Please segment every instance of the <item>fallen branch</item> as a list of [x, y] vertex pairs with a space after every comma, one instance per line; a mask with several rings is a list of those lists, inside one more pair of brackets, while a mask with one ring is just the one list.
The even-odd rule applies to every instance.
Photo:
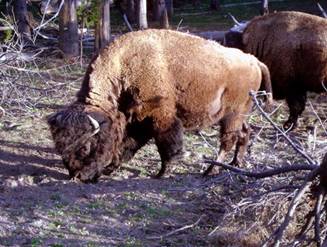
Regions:
[[273, 237], [274, 241], [274, 247], [279, 247], [283, 237], [284, 233], [293, 217], [295, 212], [296, 208], [301, 201], [302, 198], [306, 191], [309, 189], [312, 182], [315, 179], [319, 172], [319, 168], [316, 168], [316, 169], [310, 172], [306, 178], [306, 180], [302, 185], [300, 189], [298, 190], [291, 203], [288, 209], [288, 211], [285, 217], [283, 222], [277, 229], [268, 239], [263, 245], [263, 247], [268, 247], [268, 243]]
[[309, 170], [311, 171], [318, 168], [320, 166], [307, 164], [288, 165], [273, 169], [267, 169], [263, 171], [260, 172], [248, 171], [244, 169], [238, 168], [234, 166], [226, 164], [225, 164], [211, 160], [204, 160], [205, 163], [212, 164], [218, 166], [220, 166], [226, 169], [244, 176], [251, 177], [259, 179], [273, 176], [289, 172], [303, 170]]
[[202, 219], [204, 216], [205, 215], [201, 215], [200, 217], [195, 223], [188, 225], [182, 227], [172, 231], [163, 235], [151, 237], [147, 237], [148, 240], [155, 240], [162, 239], [166, 237], [168, 237], [177, 233], [194, 227], [199, 224]]
[[302, 148], [297, 145], [291, 140], [289, 136], [288, 136], [275, 124], [269, 116], [263, 109], [260, 105], [255, 92], [251, 90], [250, 94], [256, 106], [260, 112], [266, 119], [277, 131], [281, 133], [281, 134], [295, 150], [296, 151], [302, 155], [311, 165], [318, 165], [317, 162], [312, 159]]

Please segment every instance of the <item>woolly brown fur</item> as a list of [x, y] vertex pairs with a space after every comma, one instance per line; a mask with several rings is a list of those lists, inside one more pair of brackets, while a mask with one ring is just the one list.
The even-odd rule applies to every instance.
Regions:
[[[246, 116], [251, 106], [250, 90], [258, 90], [262, 82], [270, 87], [270, 80], [269, 73], [265, 65], [259, 62], [254, 56], [245, 54], [238, 49], [226, 48], [212, 41], [208, 41], [201, 38], [175, 31], [161, 30], [146, 30], [126, 34], [117, 39], [101, 52], [99, 56], [92, 61], [88, 69], [76, 102], [63, 111], [57, 113], [48, 119], [54, 140], [60, 153], [62, 149], [60, 146], [66, 146], [81, 135], [82, 128], [73, 123], [65, 128], [60, 128], [60, 115], [66, 116], [74, 112], [78, 115], [89, 114], [100, 123], [100, 132], [86, 142], [94, 143], [88, 157], [79, 160], [78, 165], [73, 162], [80, 150], [74, 150], [67, 154], [63, 154], [64, 161], [74, 177], [78, 175], [82, 181], [90, 181], [104, 173], [110, 173], [123, 161], [129, 160], [139, 148], [146, 144], [149, 139], [154, 138], [162, 161], [162, 167], [158, 175], [160, 176], [164, 173], [166, 165], [182, 152], [182, 134], [184, 130], [198, 129], [217, 123], [222, 125], [222, 135], [229, 144], [222, 145], [227, 153], [240, 138], [243, 129], [248, 135], [245, 120]], [[92, 129], [89, 121], [84, 121], [84, 132]]]
[[261, 61], [267, 65], [270, 71], [274, 97], [277, 99], [286, 99], [290, 110], [290, 116], [285, 126], [289, 127], [292, 123], [295, 127], [299, 115], [303, 112], [306, 100], [306, 92], [310, 91], [319, 93], [324, 91], [322, 83], [327, 84], [326, 80], [327, 72], [327, 20], [323, 18], [305, 13], [289, 11], [286, 11], [253, 18], [243, 32], [242, 40], [243, 45], [233, 44], [233, 47], [240, 47], [244, 51], [254, 55]]

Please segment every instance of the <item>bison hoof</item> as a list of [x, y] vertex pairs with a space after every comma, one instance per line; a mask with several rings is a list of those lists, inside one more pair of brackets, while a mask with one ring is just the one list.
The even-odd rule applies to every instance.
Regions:
[[218, 167], [214, 167], [214, 165], [211, 165], [204, 171], [203, 176], [204, 177], [209, 175], [213, 175], [218, 173]]
[[158, 174], [150, 176], [155, 179], [160, 179], [163, 175], [163, 173], [161, 173], [161, 170]]
[[285, 131], [290, 131], [296, 128], [296, 123], [293, 121], [288, 120], [288, 121], [284, 123], [283, 128]]
[[229, 165], [237, 167], [241, 167], [242, 163], [243, 165], [243, 160], [235, 159], [233, 159], [232, 162], [231, 161]]

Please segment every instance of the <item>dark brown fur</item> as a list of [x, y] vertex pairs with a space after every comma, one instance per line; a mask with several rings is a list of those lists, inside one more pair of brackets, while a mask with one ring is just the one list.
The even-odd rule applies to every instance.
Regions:
[[[327, 20], [323, 18], [316, 16], [298, 12], [280, 12], [258, 17], [250, 21], [243, 34], [231, 33], [227, 34], [226, 39], [227, 46], [240, 48], [245, 52], [253, 54], [261, 61], [267, 65], [270, 71], [272, 79], [273, 94], [276, 99], [286, 99], [290, 112], [289, 118], [285, 124], [286, 128], [296, 125], [299, 116], [303, 111], [305, 107], [307, 92], [314, 92], [319, 93], [324, 91], [322, 83], [327, 84], [326, 80], [327, 72]], [[242, 40], [242, 44], [238, 43]]]
[[327, 188], [327, 153], [326, 153], [321, 163], [320, 168], [320, 173], [319, 171], [320, 177], [320, 181], [321, 185], [325, 188]]
[[[181, 155], [183, 146], [183, 131], [202, 128], [217, 123], [221, 124], [221, 147], [218, 159], [222, 161], [226, 153], [236, 144], [235, 164], [242, 159], [248, 140], [249, 133], [245, 120], [252, 103], [249, 94], [249, 90], [258, 90], [262, 81], [265, 88], [270, 91], [270, 80], [268, 68], [251, 55], [247, 55], [236, 49], [226, 48], [214, 42], [179, 32], [159, 30], [149, 30], [126, 34], [115, 41], [109, 46], [90, 64], [76, 102], [64, 110], [49, 117], [50, 128], [57, 148], [72, 176], [84, 181], [94, 181], [103, 173], [109, 174], [123, 162], [132, 158], [136, 152], [152, 138], [154, 138], [162, 161], [162, 167], [157, 176], [163, 175], [168, 164]], [[101, 127], [96, 127], [90, 119], [95, 119]]]

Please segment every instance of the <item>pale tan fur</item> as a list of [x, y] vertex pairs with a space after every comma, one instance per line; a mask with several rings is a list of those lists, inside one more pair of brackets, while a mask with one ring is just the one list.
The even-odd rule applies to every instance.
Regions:
[[[251, 105], [250, 90], [258, 90], [263, 79], [270, 85], [269, 72], [254, 56], [248, 55], [237, 49], [226, 48], [214, 42], [180, 32], [164, 30], [148, 30], [129, 33], [120, 37], [101, 52], [99, 56], [92, 61], [87, 71], [77, 102], [63, 112], [59, 112], [49, 121], [53, 136], [57, 146], [66, 146], [81, 135], [82, 128], [76, 128], [72, 123], [68, 128], [71, 134], [60, 134], [67, 131], [59, 128], [55, 117], [61, 114], [65, 116], [76, 110], [76, 105], [83, 105], [85, 109], [77, 111], [81, 113], [88, 114], [100, 122], [104, 122], [99, 133], [90, 140], [95, 148], [88, 152], [92, 156], [78, 162], [78, 165], [68, 158], [65, 163], [75, 177], [77, 169], [82, 178], [87, 177], [93, 178], [100, 175], [105, 168], [109, 173], [117, 167], [121, 160], [127, 160], [152, 137], [154, 137], [162, 160], [163, 167], [159, 174], [163, 174], [166, 164], [181, 151], [183, 129], [198, 129], [220, 122], [222, 126], [222, 146], [223, 154], [231, 149], [236, 142], [244, 154], [242, 146], [246, 145], [248, 133], [244, 121]], [[97, 171], [92, 173], [89, 168], [93, 163], [100, 163], [99, 167], [92, 169]], [[77, 156], [70, 155], [72, 160]], [[90, 125], [88, 121], [84, 124]]]

